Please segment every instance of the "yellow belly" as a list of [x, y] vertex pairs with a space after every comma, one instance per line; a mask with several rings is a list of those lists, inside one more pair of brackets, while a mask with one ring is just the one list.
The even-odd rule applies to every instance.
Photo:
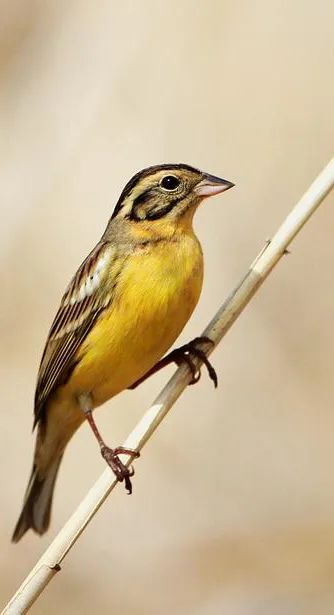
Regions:
[[168, 245], [155, 246], [149, 251], [140, 253], [131, 257], [124, 269], [117, 284], [115, 295], [110, 308], [101, 318], [87, 337], [79, 355], [80, 360], [63, 392], [77, 397], [81, 392], [90, 393], [95, 407], [100, 405], [133, 383], [151, 368], [165, 353], [175, 341], [195, 308], [201, 292], [203, 275], [203, 264], [201, 248], [194, 235], [188, 235], [176, 242], [172, 242]]

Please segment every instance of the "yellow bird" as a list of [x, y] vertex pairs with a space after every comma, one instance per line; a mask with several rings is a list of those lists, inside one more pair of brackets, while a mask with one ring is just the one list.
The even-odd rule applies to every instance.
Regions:
[[191, 355], [201, 356], [215, 381], [215, 372], [197, 344], [200, 338], [160, 359], [174, 342], [189, 319], [199, 299], [203, 277], [203, 258], [200, 244], [193, 230], [193, 216], [202, 199], [229, 189], [233, 184], [184, 164], [164, 164], [150, 167], [136, 174], [125, 186], [102, 238], [80, 266], [65, 292], [49, 333], [39, 369], [35, 398], [35, 423], [38, 427], [32, 472], [25, 495], [23, 507], [13, 535], [13, 541], [17, 542], [30, 527], [40, 535], [49, 527], [53, 491], [57, 474], [65, 447], [82, 422], [87, 419], [98, 441], [103, 456], [120, 482], [124, 480], [127, 490], [131, 493], [131, 472], [119, 459], [118, 454], [124, 452], [136, 456], [137, 452], [121, 448], [111, 449], [105, 443], [94, 422], [92, 411], [125, 389], [131, 388], [168, 363], [186, 361], [196, 382]]

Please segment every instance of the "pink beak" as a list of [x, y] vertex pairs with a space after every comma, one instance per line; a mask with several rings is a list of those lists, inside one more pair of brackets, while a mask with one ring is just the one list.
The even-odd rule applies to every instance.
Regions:
[[233, 183], [223, 179], [207, 174], [206, 173], [203, 180], [198, 183], [194, 190], [197, 195], [203, 197], [203, 198], [212, 196], [218, 194], [227, 190], [233, 187], [234, 185]]

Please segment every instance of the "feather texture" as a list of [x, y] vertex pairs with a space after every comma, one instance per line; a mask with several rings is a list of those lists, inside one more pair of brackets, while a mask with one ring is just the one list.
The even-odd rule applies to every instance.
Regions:
[[112, 292], [108, 292], [108, 287], [104, 282], [108, 271], [116, 254], [110, 242], [100, 241], [84, 261], [71, 281], [63, 297], [49, 333], [39, 369], [35, 398], [35, 426], [42, 417], [45, 403], [57, 386], [65, 381], [76, 364], [75, 355], [83, 341], [102, 312], [110, 305], [112, 298]]

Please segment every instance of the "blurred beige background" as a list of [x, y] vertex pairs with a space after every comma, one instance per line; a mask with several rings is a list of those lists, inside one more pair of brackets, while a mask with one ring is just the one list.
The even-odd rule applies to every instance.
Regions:
[[[206, 256], [206, 277], [201, 302], [180, 341], [198, 334], [271, 234], [333, 153], [334, 135], [333, 34], [334, 4], [328, 0], [189, 1], [158, 2], [66, 0], [48, 1], [2, 0], [0, 7], [0, 47], [1, 357], [1, 440], [0, 597], [4, 604], [105, 466], [87, 427], [81, 429], [67, 451], [57, 483], [52, 528], [43, 540], [30, 533], [18, 546], [10, 545], [10, 536], [19, 511], [32, 459], [32, 403], [37, 367], [48, 328], [68, 279], [101, 234], [123, 185], [137, 169], [159, 162], [186, 162], [235, 181], [236, 189], [206, 203], [198, 213], [195, 224]], [[112, 495], [70, 555], [60, 573], [34, 607], [35, 615], [111, 613], [126, 615], [326, 615], [334, 612], [334, 515], [333, 260], [334, 198], [332, 194], [292, 246], [292, 255], [284, 259], [212, 357], [221, 379], [217, 393], [204, 376], [199, 385], [188, 389], [138, 461], [133, 496], [129, 499], [121, 488]], [[109, 443], [120, 443], [165, 382], [172, 368], [133, 392], [124, 393], [98, 412], [98, 422]]]

